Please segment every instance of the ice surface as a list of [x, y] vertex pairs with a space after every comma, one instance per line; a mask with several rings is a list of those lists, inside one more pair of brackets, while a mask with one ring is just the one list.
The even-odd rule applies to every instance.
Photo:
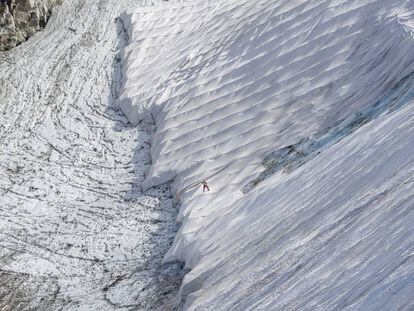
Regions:
[[180, 284], [180, 275], [175, 274], [173, 265], [165, 272], [161, 265], [163, 256], [170, 246], [175, 230], [176, 209], [167, 184], [144, 192], [142, 186], [145, 171], [150, 166], [149, 147], [151, 127], [142, 125], [133, 128], [122, 114], [111, 109], [113, 98], [117, 96], [119, 53], [124, 37], [122, 25], [117, 18], [126, 8], [161, 1], [106, 0], [67, 0], [54, 11], [46, 28], [15, 49], [0, 55], [0, 311], [41, 310], [90, 310], [94, 311], [144, 309], [155, 309], [173, 297]]
[[[139, 9], [125, 13], [122, 18], [129, 33], [129, 45], [123, 52], [123, 83], [119, 106], [133, 124], [150, 114], [158, 124], [151, 146], [152, 166], [143, 184], [147, 188], [173, 179], [173, 188], [181, 202], [179, 220], [181, 227], [165, 260], [184, 260], [191, 271], [185, 277], [181, 289], [188, 310], [336, 310], [340, 309], [387, 310], [412, 310], [414, 306], [413, 164], [414, 160], [413, 88], [412, 75], [414, 71], [413, 6], [411, 1], [348, 0], [294, 1], [234, 0], [230, 1], [195, 1], [153, 9]], [[212, 191], [203, 194], [198, 184], [206, 177]]]

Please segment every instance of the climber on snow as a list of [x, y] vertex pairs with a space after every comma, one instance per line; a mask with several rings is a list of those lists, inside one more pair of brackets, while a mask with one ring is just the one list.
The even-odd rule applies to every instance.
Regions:
[[203, 192], [208, 191], [210, 191], [209, 187], [206, 181], [204, 179], [201, 184], [203, 185]]

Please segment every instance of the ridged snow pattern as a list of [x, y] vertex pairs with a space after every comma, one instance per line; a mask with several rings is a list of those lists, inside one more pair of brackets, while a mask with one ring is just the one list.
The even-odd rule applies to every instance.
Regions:
[[[414, 46], [411, 36], [406, 35], [395, 13], [390, 16], [401, 4], [394, 1], [272, 1], [193, 2], [187, 5], [140, 10], [132, 15], [131, 45], [126, 52], [126, 79], [124, 96], [121, 100], [121, 108], [136, 122], [142, 109], [157, 105], [162, 106], [162, 113], [156, 113], [159, 127], [154, 140], [153, 157], [156, 161], [147, 186], [162, 182], [172, 177], [165, 172], [180, 172], [194, 164], [190, 159], [196, 159], [201, 163], [207, 160], [215, 160], [207, 167], [200, 168], [198, 172], [206, 172], [227, 163], [230, 159], [253, 156], [296, 141], [331, 125], [336, 121], [372, 103], [382, 94], [414, 69], [413, 58], [409, 52]], [[243, 145], [233, 138], [243, 136]], [[292, 121], [292, 115], [299, 121]]]
[[[182, 203], [179, 219], [183, 223], [166, 260], [183, 259], [192, 270], [184, 280], [181, 294], [187, 298], [186, 307], [190, 310], [308, 309], [369, 308], [412, 308], [414, 253], [411, 179], [414, 147], [411, 100], [411, 75], [414, 71], [413, 6], [410, 2], [391, 0], [271, 1], [198, 1], [123, 14], [123, 21], [129, 32], [130, 45], [124, 51], [123, 65], [124, 83], [119, 105], [133, 124], [151, 113], [157, 124], [151, 150], [153, 164], [144, 183], [146, 188], [174, 179], [173, 186]], [[262, 160], [268, 155], [309, 138], [322, 144], [320, 149], [289, 173], [276, 171], [246, 195], [241, 190], [263, 172]], [[185, 188], [207, 177], [212, 191], [204, 194], [197, 188]], [[353, 127], [339, 137], [345, 118]], [[324, 137], [331, 137], [333, 143], [320, 142]], [[366, 118], [361, 121], [361, 110]]]

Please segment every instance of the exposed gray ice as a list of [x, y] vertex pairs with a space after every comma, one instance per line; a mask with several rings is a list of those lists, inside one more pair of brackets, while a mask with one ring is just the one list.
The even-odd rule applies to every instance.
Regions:
[[125, 117], [111, 108], [113, 99], [117, 96], [118, 52], [123, 43], [123, 30], [116, 18], [124, 9], [146, 1], [116, 0], [74, 0], [65, 2], [55, 10], [47, 27], [21, 46], [0, 55], [0, 229], [0, 310], [26, 310], [32, 308], [44, 310], [119, 310], [168, 308], [164, 304], [174, 296], [181, 281], [179, 265], [161, 266], [162, 257], [169, 247], [175, 231], [176, 211], [168, 184], [143, 192], [141, 186], [145, 172], [150, 164], [149, 143], [152, 127], [148, 121], [136, 127], [130, 125]]

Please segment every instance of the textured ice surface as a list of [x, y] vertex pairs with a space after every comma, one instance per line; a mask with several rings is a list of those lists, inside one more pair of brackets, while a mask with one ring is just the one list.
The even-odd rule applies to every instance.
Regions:
[[9, 52], [0, 55], [0, 310], [39, 310], [43, 311], [68, 310], [136, 310], [157, 308], [172, 297], [181, 281], [173, 266], [163, 269], [160, 263], [174, 236], [176, 211], [167, 184], [143, 193], [142, 186], [145, 171], [150, 166], [149, 145], [151, 126], [132, 127], [123, 115], [110, 109], [113, 98], [117, 96], [117, 76], [118, 55], [124, 36], [122, 24], [116, 19], [125, 8], [151, 1], [107, 0], [67, 0], [55, 10], [45, 30], [36, 34], [26, 42]]
[[[130, 44], [123, 52], [123, 84], [119, 106], [133, 124], [150, 113], [158, 125], [151, 146], [152, 166], [143, 184], [145, 188], [173, 180], [173, 188], [182, 201], [178, 220], [182, 225], [165, 260], [183, 260], [192, 271], [185, 276], [181, 289], [188, 310], [316, 310], [360, 309], [409, 310], [414, 309], [413, 166], [414, 161], [413, 84], [411, 75], [414, 71], [413, 6], [412, 1], [382, 0], [334, 0], [304, 1], [234, 0], [230, 1], [197, 1], [154, 9], [139, 9], [124, 14], [122, 18], [128, 31]], [[191, 186], [207, 177], [212, 191], [203, 194], [200, 187]], [[262, 175], [269, 167], [274, 169]], [[243, 192], [253, 182], [254, 186]]]

